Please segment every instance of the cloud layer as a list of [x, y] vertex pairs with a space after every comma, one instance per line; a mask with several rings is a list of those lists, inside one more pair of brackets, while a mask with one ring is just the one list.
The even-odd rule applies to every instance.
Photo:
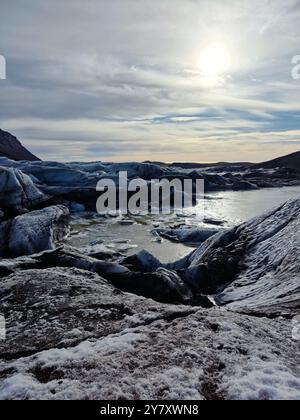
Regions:
[[[300, 0], [211, 1], [205, 0], [90, 0], [86, 2], [75, 0], [57, 0], [38, 2], [34, 0], [2, 0], [0, 20], [0, 52], [7, 60], [7, 81], [0, 81], [0, 126], [18, 135], [33, 152], [46, 159], [65, 160], [161, 160], [170, 161], [263, 160], [299, 149], [300, 135], [300, 81], [291, 79], [292, 57], [300, 54]], [[207, 46], [215, 42], [222, 43], [230, 52], [232, 64], [228, 72], [211, 84], [201, 76], [198, 65], [200, 54]]]

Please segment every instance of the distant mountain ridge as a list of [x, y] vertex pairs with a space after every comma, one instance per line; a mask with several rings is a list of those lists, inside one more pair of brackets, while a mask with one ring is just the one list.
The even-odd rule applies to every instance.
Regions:
[[179, 167], [185, 169], [198, 169], [211, 167], [210, 168], [228, 167], [232, 166], [233, 167], [249, 167], [253, 165], [252, 163], [246, 162], [230, 162], [232, 163], [226, 162], [205, 163], [181, 162], [175, 162], [171, 164], [168, 166], [173, 167]]
[[156, 165], [169, 167], [173, 168], [192, 169], [213, 168], [228, 167], [232, 166], [233, 167], [249, 167], [254, 165], [253, 163], [247, 162], [218, 162], [212, 163], [190, 162], [176, 162], [168, 163], [164, 162], [147, 160], [148, 161], [144, 161], [144, 163], [156, 164]]
[[27, 150], [16, 137], [7, 132], [0, 129], [0, 157], [3, 156], [16, 161], [26, 160], [29, 161], [39, 161], [40, 159]]
[[[167, 167], [189, 169], [200, 169], [209, 167], [214, 168], [239, 168], [244, 169], [248, 168], [255, 169], [265, 169], [286, 168], [300, 173], [300, 150], [291, 154], [268, 161], [256, 164], [247, 162], [230, 162], [232, 163], [224, 162], [209, 163], [191, 162], [176, 162], [172, 163], [148, 161], [144, 163], [152, 163], [163, 167]], [[17, 161], [25, 160], [26, 161], [40, 161], [40, 159], [25, 148], [22, 144], [16, 137], [9, 133], [0, 129], [0, 157], [6, 157], [12, 160]]]
[[215, 168], [242, 168], [263, 169], [267, 169], [284, 168], [300, 172], [300, 151], [284, 156], [268, 161], [260, 163], [240, 162], [218, 162], [212, 163], [190, 162], [176, 162], [168, 164], [167, 163], [148, 161], [150, 163], [154, 163], [158, 164], [162, 166], [175, 167], [185, 169], [190, 169]]
[[258, 164], [255, 165], [254, 168], [272, 169], [275, 168], [285, 168], [293, 170], [300, 172], [300, 151], [281, 157], [265, 162]]

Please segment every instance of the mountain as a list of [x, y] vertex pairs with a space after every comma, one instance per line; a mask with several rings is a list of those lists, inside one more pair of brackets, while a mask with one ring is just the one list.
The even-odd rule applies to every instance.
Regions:
[[185, 169], [201, 169], [210, 167], [211, 168], [223, 168], [223, 167], [227, 168], [234, 167], [238, 168], [243, 167], [248, 167], [252, 166], [252, 164], [248, 162], [236, 162], [232, 163], [226, 162], [206, 163], [185, 162], [175, 162], [168, 165], [171, 167], [175, 167]]
[[300, 172], [300, 151], [293, 153], [286, 156], [280, 157], [276, 159], [258, 164], [253, 167], [257, 168], [271, 169], [276, 168], [286, 168]]
[[38, 161], [41, 160], [27, 150], [16, 137], [7, 132], [0, 129], [0, 157], [3, 156], [16, 161], [26, 160], [29, 161]]
[[300, 172], [300, 151], [272, 160], [256, 164], [251, 163], [247, 162], [221, 162], [211, 163], [189, 162], [176, 162], [168, 164], [165, 163], [155, 162], [161, 166], [167, 166], [172, 168], [193, 169], [197, 169], [214, 168], [217, 170], [231, 170], [251, 168], [252, 169], [266, 169], [285, 168], [294, 171]]

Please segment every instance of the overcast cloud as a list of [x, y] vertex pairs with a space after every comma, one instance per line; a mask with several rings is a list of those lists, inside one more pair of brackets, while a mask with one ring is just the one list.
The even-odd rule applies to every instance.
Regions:
[[[292, 80], [292, 56], [300, 55], [300, 0], [294, 0], [221, 0], [88, 0], [1, 0], [0, 17], [0, 52], [7, 60], [7, 81], [0, 80], [0, 127], [17, 135], [27, 147], [44, 159], [67, 160], [191, 160], [205, 161], [228, 160], [263, 160], [300, 149], [300, 80]], [[231, 67], [214, 83], [207, 83], [200, 73], [198, 64], [201, 53], [208, 45], [218, 42], [224, 45], [231, 54]]]

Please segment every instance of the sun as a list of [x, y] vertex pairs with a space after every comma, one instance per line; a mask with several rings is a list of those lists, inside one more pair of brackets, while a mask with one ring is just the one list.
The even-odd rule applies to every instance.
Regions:
[[230, 68], [231, 59], [229, 51], [223, 44], [219, 44], [215, 43], [216, 44], [211, 44], [206, 47], [201, 53], [198, 65], [202, 75], [210, 79], [213, 79], [221, 76], [225, 74]]

